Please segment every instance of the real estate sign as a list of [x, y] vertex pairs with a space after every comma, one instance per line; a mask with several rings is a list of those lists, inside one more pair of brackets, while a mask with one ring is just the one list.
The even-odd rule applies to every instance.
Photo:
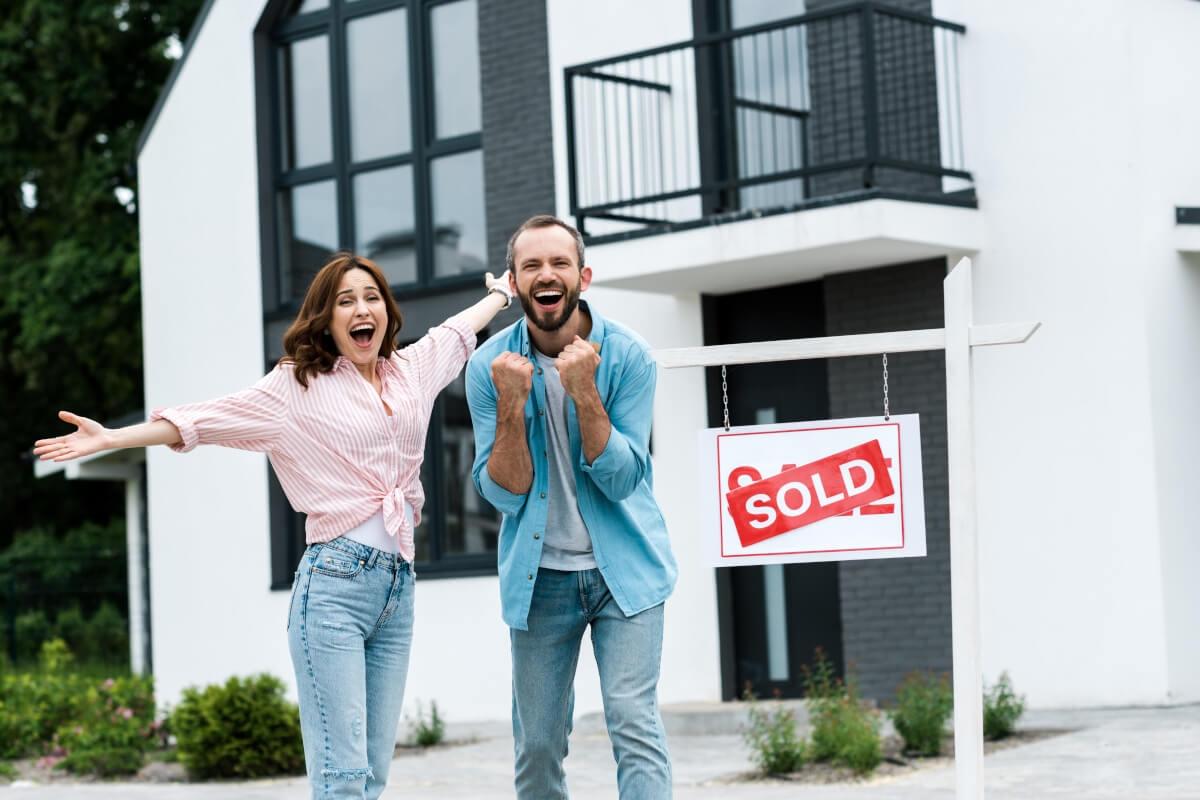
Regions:
[[700, 469], [700, 499], [706, 547], [711, 563], [721, 566], [923, 556], [926, 552], [919, 417], [912, 415], [787, 423], [701, 430], [699, 437]]

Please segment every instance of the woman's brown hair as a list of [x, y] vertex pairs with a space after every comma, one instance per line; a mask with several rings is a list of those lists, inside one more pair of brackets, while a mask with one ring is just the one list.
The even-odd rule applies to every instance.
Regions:
[[372, 260], [347, 252], [333, 254], [312, 280], [296, 318], [283, 336], [284, 356], [280, 363], [289, 362], [295, 364], [295, 378], [307, 389], [309, 379], [312, 375], [329, 373], [340, 355], [328, 327], [332, 319], [335, 301], [343, 276], [352, 269], [360, 269], [370, 274], [383, 299], [387, 312], [387, 327], [378, 354], [380, 358], [387, 358], [395, 349], [396, 338], [402, 326], [402, 318], [383, 271]]

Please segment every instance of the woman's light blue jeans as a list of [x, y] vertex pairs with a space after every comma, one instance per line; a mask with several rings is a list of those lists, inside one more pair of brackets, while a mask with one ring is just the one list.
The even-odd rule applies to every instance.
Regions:
[[314, 800], [375, 800], [385, 788], [394, 751], [412, 640], [414, 576], [410, 563], [395, 555], [340, 537], [326, 543], [310, 545], [305, 552], [295, 578], [288, 622], [289, 647], [296, 675], [306, 762]]
[[598, 569], [573, 572], [539, 569], [528, 618], [528, 631], [511, 629], [516, 794], [520, 800], [558, 800], [568, 796], [562, 763], [567, 754], [574, 707], [574, 681], [582, 637], [589, 625], [599, 674], [605, 717], [616, 763], [619, 795], [622, 800], [665, 800], [671, 797], [671, 765], [657, 700], [664, 618], [662, 604], [627, 618], [615, 603]]

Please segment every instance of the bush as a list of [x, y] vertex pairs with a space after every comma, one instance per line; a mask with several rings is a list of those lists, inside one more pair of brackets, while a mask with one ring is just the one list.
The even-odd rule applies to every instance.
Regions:
[[62, 640], [77, 652], [82, 652], [87, 628], [84, 616], [78, 605], [71, 605], [59, 611], [55, 619], [54, 630], [54, 636]]
[[18, 773], [14, 766], [8, 762], [0, 761], [0, 779], [4, 779], [10, 781], [14, 780], [18, 777]]
[[150, 678], [136, 676], [106, 680], [86, 691], [79, 719], [60, 727], [55, 737], [55, 751], [64, 757], [56, 766], [74, 773], [96, 774], [104, 777], [136, 773], [143, 765], [146, 752], [157, 744], [155, 710]]
[[870, 773], [882, 761], [882, 745], [878, 712], [868, 707], [862, 702], [852, 675], [844, 682], [836, 677], [833, 667], [822, 650], [817, 648], [813, 667], [803, 667], [806, 696], [812, 727], [812, 756], [819, 761], [827, 761], [849, 767], [858, 774]]
[[42, 644], [40, 659], [40, 673], [9, 673], [0, 678], [0, 758], [18, 758], [40, 754], [51, 741], [58, 727], [78, 716], [84, 689], [81, 678], [66, 672], [72, 661], [70, 651], [61, 640], [53, 639]]
[[112, 603], [103, 602], [87, 624], [83, 644], [85, 656], [94, 661], [111, 661], [124, 660], [129, 652], [128, 627], [124, 617]]
[[42, 644], [39, 672], [3, 675], [0, 679], [0, 757], [15, 758], [47, 754], [61, 766], [72, 771], [112, 775], [136, 771], [141, 765], [144, 753], [155, 744], [152, 683], [149, 678], [128, 676], [104, 681], [73, 671], [73, 655], [61, 639], [53, 639]]
[[751, 755], [761, 772], [768, 775], [785, 774], [800, 770], [807, 760], [807, 748], [803, 739], [797, 736], [794, 714], [789, 708], [780, 707], [772, 715], [756, 705], [752, 694], [748, 689], [743, 699], [750, 703], [748, 712], [749, 724], [743, 734], [744, 740], [751, 750]]
[[937, 756], [940, 752], [946, 722], [953, 708], [953, 699], [948, 677], [935, 678], [932, 673], [914, 673], [907, 676], [897, 691], [897, 705], [890, 715], [897, 732], [903, 738], [905, 750], [924, 756]]
[[989, 740], [1002, 739], [1015, 733], [1015, 724], [1023, 713], [1025, 701], [1023, 696], [1015, 695], [1007, 672], [1002, 672], [996, 685], [989, 690], [985, 687], [983, 702], [983, 717], [984, 737]]
[[418, 700], [415, 717], [410, 723], [410, 731], [413, 742], [420, 747], [430, 747], [441, 743], [444, 739], [445, 730], [443, 719], [439, 716], [435, 700], [430, 702], [430, 718], [426, 719], [421, 705]]
[[16, 616], [14, 626], [17, 648], [17, 660], [26, 662], [34, 660], [42, 643], [50, 638], [51, 628], [49, 621], [45, 613], [40, 610], [31, 610]]
[[180, 761], [193, 778], [249, 778], [303, 772], [304, 756], [297, 707], [284, 699], [284, 684], [275, 677], [263, 674], [242, 679], [233, 676], [223, 685], [211, 685], [203, 689], [187, 688], [179, 705], [170, 716], [169, 723], [176, 737]]

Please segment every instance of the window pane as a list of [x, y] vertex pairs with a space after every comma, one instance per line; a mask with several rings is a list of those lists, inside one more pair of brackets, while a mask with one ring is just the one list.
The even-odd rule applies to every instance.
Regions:
[[805, 0], [732, 0], [731, 5], [732, 24], [734, 28], [742, 28], [805, 14]]
[[410, 283], [417, 279], [412, 178], [412, 167], [408, 164], [357, 175], [354, 179], [356, 249], [367, 257], [376, 261], [392, 284]]
[[444, 390], [439, 399], [443, 409], [442, 448], [442, 490], [445, 539], [442, 552], [448, 556], [469, 554], [492, 553], [496, 551], [500, 525], [500, 516], [478, 493], [470, 476], [475, 453], [473, 435], [466, 398], [464, 374], [460, 372], [459, 376]]
[[442, 276], [484, 272], [487, 267], [487, 260], [482, 155], [480, 150], [435, 159], [432, 163], [433, 214], [434, 219], [433, 238], [435, 275]]
[[281, 258], [280, 299], [301, 298], [307, 289], [308, 284], [330, 254], [338, 248], [337, 200], [334, 180], [329, 180], [283, 190], [280, 194], [279, 216], [281, 237], [280, 252]]
[[480, 89], [476, 0], [465, 0], [436, 6], [431, 11], [433, 77], [436, 125], [437, 139], [478, 132], [481, 126]]
[[328, 43], [327, 37], [319, 36], [292, 43], [280, 49], [282, 85], [281, 89], [282, 151], [282, 163], [285, 171], [329, 162], [332, 158], [331, 114]]
[[[427, 501], [422, 511], [422, 518], [420, 523], [414, 530], [414, 539], [415, 559], [416, 563], [428, 563], [432, 557], [430, 538], [430, 528], [429, 515], [434, 513], [433, 506]], [[430, 490], [435, 485], [431, 475], [430, 460], [427, 456], [420, 467], [420, 480], [423, 487]]]
[[290, 13], [296, 15], [324, 9], [329, 7], [329, 0], [293, 0]]
[[347, 26], [352, 159], [358, 161], [408, 152], [411, 148], [411, 131], [406, 10], [400, 9], [353, 20]]

